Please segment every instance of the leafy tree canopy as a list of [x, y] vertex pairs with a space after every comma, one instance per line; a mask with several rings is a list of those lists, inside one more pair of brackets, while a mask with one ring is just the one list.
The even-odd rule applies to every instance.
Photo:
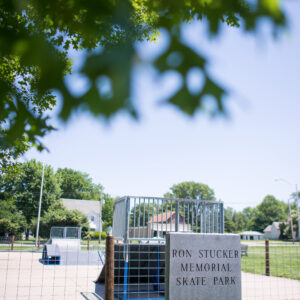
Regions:
[[115, 199], [111, 197], [107, 194], [104, 194], [104, 201], [105, 201], [102, 208], [102, 220], [104, 223], [103, 231], [104, 231], [110, 226], [112, 226], [113, 218], [113, 211], [114, 203]]
[[93, 200], [99, 200], [100, 196], [100, 190], [103, 190], [103, 187], [100, 185], [94, 184], [92, 180], [88, 174], [68, 168], [58, 169], [56, 173], [57, 178], [60, 183], [61, 193], [62, 191], [61, 197], [64, 198], [80, 199]]
[[226, 233], [231, 233], [236, 231], [236, 225], [233, 220], [234, 212], [235, 211], [231, 208], [225, 208], [224, 211], [224, 229]]
[[[150, 62], [161, 75], [171, 70], [181, 76], [183, 84], [166, 102], [175, 106], [188, 115], [193, 115], [197, 110], [213, 114], [225, 112], [224, 96], [227, 90], [221, 86], [209, 75], [205, 56], [193, 50], [183, 42], [180, 24], [194, 20], [207, 20], [207, 35], [219, 35], [221, 22], [231, 26], [240, 27], [246, 31], [256, 31], [262, 18], [269, 20], [274, 32], [287, 23], [279, 4], [279, 0], [260, 0], [256, 1], [234, 0], [223, 1], [219, 0], [110, 0], [104, 1], [92, 0], [88, 1], [74, 0], [70, 1], [52, 0], [24, 0], [6, 1], [0, 0], [0, 6], [0, 143], [2, 155], [14, 155], [23, 151], [28, 145], [43, 149], [40, 138], [53, 129], [49, 123], [46, 112], [54, 106], [56, 101], [52, 91], [57, 90], [62, 98], [62, 108], [60, 114], [61, 120], [68, 120], [72, 112], [79, 108], [88, 110], [94, 115], [109, 118], [122, 110], [137, 118], [137, 105], [133, 102], [131, 89], [134, 67], [142, 61], [135, 46], [137, 41], [156, 40], [162, 28], [169, 34], [170, 42], [166, 50]], [[67, 55], [71, 48], [78, 50], [87, 50], [87, 57], [79, 73], [89, 81], [88, 90], [83, 94], [77, 97], [71, 93], [64, 80], [66, 74], [71, 72], [71, 63]], [[187, 82], [189, 72], [196, 68], [203, 75], [204, 83], [201, 89], [196, 92], [189, 89]], [[209, 111], [203, 100], [208, 96], [215, 100], [215, 108]], [[97, 48], [99, 51], [90, 51]]]
[[249, 229], [251, 217], [251, 214], [247, 214], [249, 213], [249, 208], [244, 209], [242, 212], [238, 212], [233, 209], [229, 207], [224, 209], [224, 214], [225, 232], [231, 233], [234, 232], [241, 232]]
[[[19, 172], [5, 176], [5, 174], [1, 181], [3, 182], [0, 197], [3, 198], [14, 198], [16, 207], [20, 210], [25, 217], [28, 224], [29, 224], [32, 218], [37, 217], [42, 176], [42, 171], [43, 167], [42, 163], [35, 160], [31, 160], [19, 165]], [[59, 199], [61, 192], [59, 184], [51, 166], [46, 165], [45, 168], [44, 174], [43, 195], [41, 211], [42, 216], [48, 209], [51, 204]]]
[[194, 181], [190, 181], [188, 182], [184, 182], [177, 184], [173, 185], [170, 189], [172, 191], [167, 193], [163, 196], [167, 197], [174, 198], [192, 199], [211, 200], [215, 200], [215, 195], [213, 190], [209, 186], [202, 183], [192, 182]]
[[[297, 209], [292, 209], [294, 210], [291, 210], [291, 218], [289, 215], [288, 221], [284, 222], [281, 225], [280, 223], [281, 239], [291, 239], [297, 238], [299, 239], [298, 219]], [[293, 238], [292, 234], [291, 225], [293, 225], [293, 228], [294, 238]]]
[[[89, 225], [87, 217], [84, 214], [77, 210], [69, 210], [60, 202], [62, 201], [57, 201], [52, 204], [49, 209], [41, 219], [40, 222], [40, 237], [49, 237], [51, 227], [55, 226], [59, 226], [66, 227], [64, 226], [82, 227], [82, 237], [85, 237], [87, 234], [89, 229]], [[32, 228], [35, 233], [36, 231], [36, 219], [34, 219], [32, 223]]]
[[275, 221], [278, 222], [282, 222], [287, 220], [287, 206], [285, 203], [278, 200], [273, 196], [271, 195], [267, 195], [264, 199], [261, 204], [258, 205], [252, 218], [251, 223], [252, 229], [255, 230], [262, 232], [268, 225], [273, 224], [271, 223]]
[[11, 198], [10, 200], [0, 200], [0, 236], [4, 236], [6, 234], [13, 235], [22, 234], [26, 227], [26, 221], [24, 217], [19, 213], [17, 208], [14, 204], [14, 202]]

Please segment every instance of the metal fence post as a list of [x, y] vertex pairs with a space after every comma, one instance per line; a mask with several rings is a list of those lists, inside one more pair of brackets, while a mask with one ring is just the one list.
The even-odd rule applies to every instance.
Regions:
[[[125, 262], [128, 262], [128, 241], [129, 235], [130, 217], [130, 197], [127, 197], [126, 200], [126, 205], [125, 222], [125, 233], [123, 241], [124, 243], [124, 250]], [[140, 215], [139, 217], [139, 224], [140, 222]], [[140, 236], [140, 233], [139, 234]]]
[[206, 217], [207, 207], [205, 202], [204, 201], [203, 210], [203, 232], [206, 233], [207, 233], [207, 224], [206, 224], [207, 222]]
[[105, 268], [105, 300], [114, 300], [114, 237], [112, 236], [107, 236], [106, 239], [106, 247]]
[[266, 266], [265, 269], [266, 267], [265, 273], [266, 271], [266, 276], [270, 276], [270, 272], [269, 257], [269, 240], [265, 240], [265, 263], [266, 261], [265, 266]]
[[15, 237], [13, 234], [11, 237], [11, 250], [15, 249], [14, 248], [14, 241]]
[[223, 203], [220, 203], [220, 233], [224, 233], [224, 208]]
[[[126, 204], [125, 221], [125, 227], [123, 239], [124, 239], [124, 243], [127, 243], [128, 241], [129, 235], [129, 231], [130, 215], [130, 197], [126, 197]], [[140, 225], [140, 218], [138, 221]], [[140, 207], [139, 208], [140, 210]]]
[[179, 230], [179, 203], [180, 202], [176, 201], [175, 206], [175, 231], [178, 232]]

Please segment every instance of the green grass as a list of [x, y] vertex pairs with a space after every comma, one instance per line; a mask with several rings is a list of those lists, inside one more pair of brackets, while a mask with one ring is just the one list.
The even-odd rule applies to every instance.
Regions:
[[27, 240], [29, 241], [23, 240], [18, 240], [13, 242], [15, 243], [13, 244], [21, 244], [26, 245], [24, 244], [29, 245], [34, 245], [35, 243], [35, 241], [33, 240]]
[[[283, 240], [285, 241], [279, 240], [273, 240], [269, 242], [273, 244], [272, 245], [278, 244], [279, 245], [290, 245], [299, 245], [299, 241], [295, 242], [294, 242], [291, 240]], [[252, 244], [256, 245], [258, 244], [265, 245], [265, 240], [241, 240], [241, 243], [250, 245]]]
[[[18, 240], [13, 242], [16, 244], [21, 244], [25, 245], [23, 244], [31, 245], [35, 245], [35, 239], [32, 239], [28, 240]], [[42, 244], [48, 241], [46, 240], [48, 239], [40, 239], [40, 244]]]
[[[22, 250], [23, 252], [23, 250], [28, 251], [36, 250], [37, 249], [34, 245], [34, 247], [24, 246], [14, 246], [13, 252], [14, 251], [18, 251]], [[11, 250], [11, 246], [4, 245], [0, 245], [0, 250], [5, 251], [9, 251]]]
[[[270, 258], [270, 275], [273, 276], [282, 277], [300, 280], [300, 246], [294, 246], [291, 244], [287, 246], [270, 246], [270, 250], [269, 254]], [[242, 271], [258, 274], [265, 274], [265, 247], [257, 246], [248, 246], [248, 256], [242, 256]]]
[[[90, 245], [97, 245], [99, 244], [99, 240], [90, 240]], [[81, 240], [81, 244], [83, 245], [87, 245], [88, 243], [88, 241], [86, 240]], [[105, 240], [101, 240], [101, 245], [105, 244]]]
[[[95, 245], [91, 244], [90, 245], [89, 250], [97, 250], [100, 248], [98, 247], [92, 247]], [[81, 245], [81, 250], [88, 250], [88, 249], [87, 245]], [[101, 249], [105, 250], [105, 244], [101, 244], [100, 247]]]

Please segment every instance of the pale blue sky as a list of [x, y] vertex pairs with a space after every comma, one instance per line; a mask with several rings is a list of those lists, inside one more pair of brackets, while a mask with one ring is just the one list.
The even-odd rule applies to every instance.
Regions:
[[[141, 113], [141, 120], [137, 122], [122, 114], [115, 117], [109, 125], [85, 115], [74, 115], [71, 121], [65, 126], [59, 124], [59, 130], [50, 134], [43, 140], [51, 153], [39, 153], [34, 150], [29, 151], [23, 159], [27, 160], [34, 158], [58, 168], [68, 167], [88, 173], [96, 183], [104, 185], [106, 192], [114, 196], [130, 195], [161, 196], [174, 184], [184, 181], [194, 181], [206, 183], [215, 190], [217, 198], [223, 200], [225, 204], [239, 210], [247, 206], [255, 206], [268, 194], [274, 194], [279, 200], [286, 200], [294, 188], [282, 182], [275, 182], [274, 179], [279, 177], [300, 185], [300, 138], [299, 134], [300, 122], [300, 22], [298, 15], [300, 3], [290, 2], [286, 6], [291, 25], [290, 30], [286, 32], [277, 40], [271, 39], [267, 23], [259, 36], [241, 33], [238, 29], [224, 29], [223, 34], [217, 39], [209, 40], [203, 36], [204, 25], [193, 23], [185, 27], [185, 35], [192, 46], [210, 57], [210, 73], [221, 83], [229, 88], [228, 107], [231, 117], [227, 119], [210, 119], [201, 115], [190, 119], [170, 106], [158, 105], [166, 94], [176, 85], [176, 77], [158, 81], [152, 69], [146, 68], [137, 70], [134, 91]], [[147, 57], [165, 45], [163, 41], [155, 45], [141, 47], [142, 53]], [[68, 81], [78, 93], [84, 87], [84, 82], [73, 78]]]

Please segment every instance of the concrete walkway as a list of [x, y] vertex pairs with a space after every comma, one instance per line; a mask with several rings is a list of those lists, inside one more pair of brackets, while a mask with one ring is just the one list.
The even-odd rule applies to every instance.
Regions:
[[300, 300], [300, 280], [295, 280], [277, 277], [254, 274], [242, 272], [242, 300], [248, 299], [275, 300]]
[[[15, 252], [0, 252], [0, 299], [7, 300], [35, 300], [40, 299], [44, 300], [52, 299], [67, 300], [100, 299], [94, 294], [95, 286], [94, 282], [100, 273], [103, 265], [80, 265], [76, 266], [70, 265], [44, 265], [40, 263], [41, 253]], [[242, 273], [242, 290], [243, 300], [251, 300], [255, 299], [264, 300], [300, 300], [300, 281], [276, 277], [270, 277], [248, 273]]]
[[35, 300], [39, 299], [46, 300], [64, 300], [84, 299], [83, 292], [92, 295], [95, 289], [94, 282], [102, 269], [102, 265], [44, 265], [39, 262], [41, 258], [41, 253], [37, 253], [19, 252], [15, 253], [11, 252], [0, 252], [0, 299], [11, 300], [15, 299], [22, 300]]
[[[300, 300], [300, 281], [282, 278], [276, 277], [269, 277], [261, 275], [252, 274], [242, 272], [242, 299], [246, 300]], [[97, 285], [96, 288], [98, 295], [104, 300], [104, 285]], [[115, 300], [119, 300], [116, 297]], [[216, 300], [222, 300], [221, 298]]]

